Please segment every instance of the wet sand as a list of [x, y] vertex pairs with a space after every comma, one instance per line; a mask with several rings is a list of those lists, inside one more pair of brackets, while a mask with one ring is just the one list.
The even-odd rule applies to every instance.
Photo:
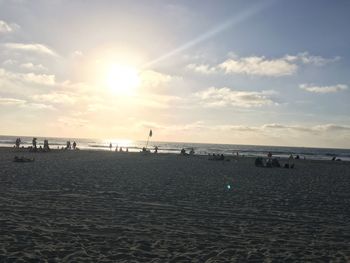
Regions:
[[[86, 151], [56, 151], [48, 153], [15, 153], [13, 149], [0, 148], [0, 262], [263, 262], [307, 262], [350, 262], [350, 162], [295, 160], [296, 169], [272, 168], [256, 168], [252, 158], [242, 158], [237, 161], [211, 161], [199, 156], [188, 157], [165, 154], [151, 154]], [[16, 163], [11, 161], [15, 155], [30, 157], [35, 157], [35, 163]]]

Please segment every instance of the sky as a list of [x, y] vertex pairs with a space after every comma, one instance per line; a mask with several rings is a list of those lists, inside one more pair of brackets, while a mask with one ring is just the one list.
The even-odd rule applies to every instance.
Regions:
[[150, 0], [146, 1], [78, 0], [0, 0], [0, 113], [1, 119], [0, 134], [52, 137], [146, 140], [149, 129], [153, 129], [153, 140], [164, 141], [267, 145], [350, 148], [350, 36], [348, 28], [350, 24], [350, 1], [299, 0], [237, 1], [186, 1]]

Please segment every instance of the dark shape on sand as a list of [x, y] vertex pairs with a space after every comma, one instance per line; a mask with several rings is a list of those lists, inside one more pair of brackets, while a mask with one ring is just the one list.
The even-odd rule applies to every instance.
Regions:
[[280, 163], [279, 163], [278, 159], [274, 158], [273, 160], [272, 158], [272, 164], [271, 162], [272, 166], [273, 167], [281, 167]]
[[13, 162], [34, 162], [35, 159], [34, 158], [30, 159], [32, 158], [27, 158], [22, 156], [22, 157], [15, 156], [13, 160]]
[[255, 166], [258, 167], [264, 167], [263, 158], [261, 157], [257, 157], [255, 160]]

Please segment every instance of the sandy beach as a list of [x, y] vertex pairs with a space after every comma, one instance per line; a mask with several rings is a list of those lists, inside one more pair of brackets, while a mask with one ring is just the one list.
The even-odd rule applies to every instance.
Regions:
[[[97, 151], [54, 151], [47, 153], [17, 153], [14, 149], [0, 148], [0, 262], [263, 262], [350, 262], [350, 162], [295, 160], [295, 169], [254, 167], [254, 158], [241, 158], [237, 161], [211, 161], [205, 156], [186, 157], [177, 155], [161, 154], [120, 153]], [[33, 163], [17, 163], [12, 161], [15, 155], [36, 158]]]

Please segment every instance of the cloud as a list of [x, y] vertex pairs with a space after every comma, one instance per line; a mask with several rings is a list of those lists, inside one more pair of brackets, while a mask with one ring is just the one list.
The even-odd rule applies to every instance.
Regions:
[[6, 22], [2, 20], [0, 20], [0, 34], [3, 33], [10, 33], [20, 28], [19, 25], [12, 23], [14, 24], [9, 24]]
[[20, 65], [20, 67], [26, 69], [34, 71], [47, 71], [47, 68], [45, 67], [41, 64], [34, 64], [30, 62], [26, 63], [24, 63]]
[[7, 43], [3, 44], [3, 47], [7, 49], [19, 51], [28, 52], [33, 52], [35, 53], [53, 56], [55, 57], [59, 55], [58, 54], [48, 47], [42, 44], [32, 43], [34, 44], [15, 43]]
[[343, 131], [347, 132], [350, 131], [350, 127], [349, 125], [345, 125], [329, 124], [325, 124], [323, 125], [319, 125], [315, 126], [312, 128], [314, 131], [325, 132], [336, 132]]
[[151, 70], [145, 70], [140, 73], [141, 83], [142, 86], [146, 87], [150, 87], [150, 88], [154, 87], [158, 87], [165, 84], [170, 82], [173, 78], [172, 76], [155, 71]]
[[337, 56], [333, 58], [326, 58], [319, 56], [315, 56], [311, 55], [310, 56], [308, 52], [301, 52], [303, 53], [299, 53], [296, 55], [287, 55], [283, 58], [286, 60], [292, 62], [300, 62], [304, 64], [309, 64], [317, 66], [323, 66], [329, 63], [335, 62], [340, 60], [342, 58], [338, 56]]
[[54, 75], [41, 74], [29, 73], [16, 73], [0, 68], [0, 78], [1, 76], [3, 80], [17, 81], [21, 82], [32, 83], [42, 85], [46, 85], [50, 86], [56, 84], [55, 77]]
[[0, 105], [3, 106], [13, 106], [25, 108], [36, 109], [42, 110], [40, 109], [47, 109], [52, 110], [55, 108], [51, 105], [50, 105], [39, 103], [32, 103], [22, 99], [12, 98], [6, 98], [0, 97]]
[[308, 125], [292, 125], [276, 123], [269, 123], [267, 124], [263, 124], [259, 126], [232, 125], [226, 125], [208, 126], [208, 130], [210, 128], [216, 130], [230, 131], [241, 132], [246, 133], [244, 132], [249, 132], [261, 134], [272, 134], [276, 131], [279, 135], [283, 130], [283, 135], [287, 132], [296, 133], [301, 133], [299, 132], [306, 133], [315, 135], [316, 134], [320, 134], [330, 132], [346, 132], [350, 131], [350, 125], [324, 124], [320, 124], [312, 126]]
[[344, 84], [339, 84], [328, 86], [317, 86], [313, 84], [301, 84], [300, 83], [299, 88], [305, 90], [309, 92], [316, 93], [323, 93], [321, 94], [330, 93], [334, 93], [348, 89], [348, 86]]
[[23, 105], [27, 102], [25, 100], [12, 98], [6, 98], [0, 97], [0, 105]]
[[296, 55], [288, 55], [278, 58], [267, 58], [264, 56], [256, 56], [240, 57], [230, 51], [229, 58], [220, 64], [212, 66], [208, 64], [189, 64], [186, 68], [195, 72], [206, 74], [218, 73], [222, 72], [226, 74], [239, 74], [260, 76], [275, 77], [287, 76], [294, 75], [297, 71], [300, 65], [308, 65], [322, 66], [332, 62], [338, 61], [341, 57], [328, 58], [324, 58], [320, 56], [312, 56], [307, 52], [299, 53]]
[[89, 122], [90, 121], [81, 118], [67, 117], [61, 117], [57, 119], [58, 123], [65, 125], [63, 126], [78, 127], [82, 127], [86, 126]]
[[226, 74], [231, 74], [231, 73], [251, 75], [280, 77], [279, 76], [293, 75], [297, 70], [297, 65], [290, 63], [283, 59], [274, 59], [268, 60], [263, 56], [261, 57], [254, 56], [248, 57], [235, 59], [235, 58], [228, 59], [219, 65], [218, 67], [224, 70]]
[[240, 91], [232, 90], [226, 87], [220, 88], [211, 87], [205, 90], [195, 93], [194, 96], [198, 98], [203, 106], [210, 107], [217, 107], [232, 106], [249, 108], [250, 107], [256, 107], [272, 105], [277, 104], [271, 97], [277, 93], [274, 91], [264, 91], [260, 92], [252, 91]]
[[204, 74], [212, 74], [217, 72], [217, 69], [214, 67], [209, 66], [211, 65], [205, 64], [189, 64], [188, 66], [187, 64], [187, 69], [192, 70], [195, 72], [201, 73]]
[[183, 106], [185, 101], [185, 99], [181, 98], [181, 97], [168, 95], [152, 94], [147, 94], [149, 95], [144, 94], [144, 95], [136, 97], [132, 100], [129, 102], [132, 102], [139, 106], [141, 105], [145, 107], [155, 108], [162, 109], [166, 109], [166, 108]]
[[17, 61], [16, 60], [8, 59], [4, 61], [1, 63], [5, 66], [11, 66], [17, 64]]
[[33, 100], [37, 101], [53, 103], [58, 104], [74, 104], [76, 101], [76, 99], [74, 95], [65, 93], [60, 93], [55, 92], [47, 94], [33, 95], [32, 98]]

